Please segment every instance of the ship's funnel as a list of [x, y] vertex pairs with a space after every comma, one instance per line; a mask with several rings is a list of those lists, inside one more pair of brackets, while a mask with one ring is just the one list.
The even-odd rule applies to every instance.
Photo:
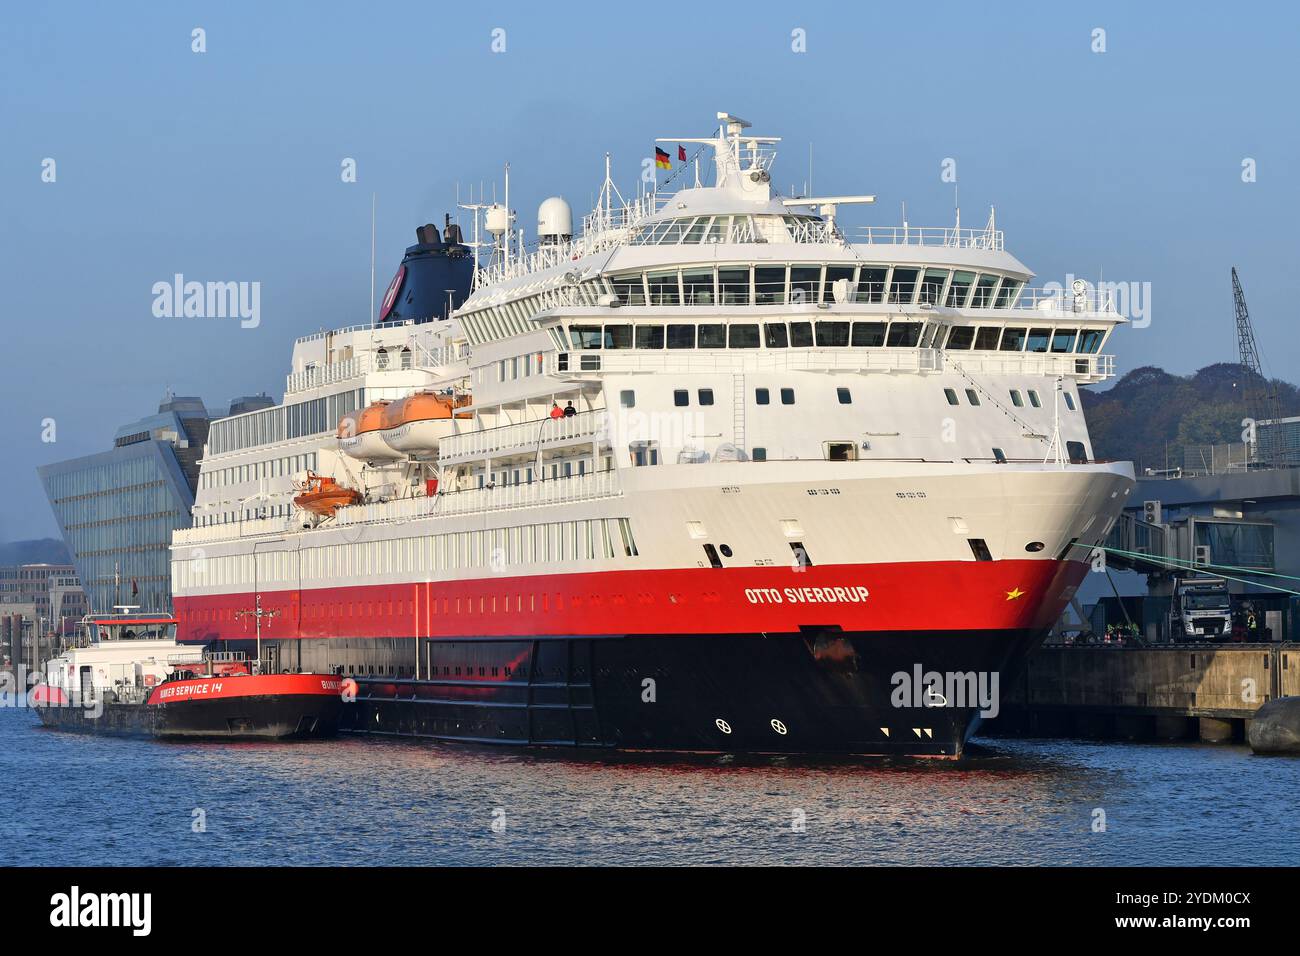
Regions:
[[448, 318], [451, 311], [463, 303], [470, 291], [473, 274], [473, 257], [470, 249], [462, 244], [459, 227], [449, 222], [441, 236], [437, 226], [430, 223], [419, 226], [416, 230], [417, 243], [407, 248], [403, 259], [384, 296], [380, 310], [379, 321], [385, 324], [408, 321], [425, 322]]

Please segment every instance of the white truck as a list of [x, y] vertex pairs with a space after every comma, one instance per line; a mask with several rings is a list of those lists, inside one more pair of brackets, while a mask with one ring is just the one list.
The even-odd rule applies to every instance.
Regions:
[[1197, 576], [1180, 578], [1176, 583], [1171, 610], [1172, 639], [1191, 641], [1217, 641], [1229, 639], [1232, 631], [1231, 606], [1227, 582], [1224, 578]]

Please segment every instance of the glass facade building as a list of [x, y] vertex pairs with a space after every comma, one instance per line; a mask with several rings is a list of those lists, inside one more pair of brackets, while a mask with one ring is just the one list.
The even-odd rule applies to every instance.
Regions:
[[197, 398], [167, 398], [154, 415], [119, 428], [112, 450], [41, 467], [38, 472], [92, 611], [106, 611], [119, 604], [137, 605], [147, 610], [171, 611], [169, 546], [173, 530], [190, 526], [199, 459], [209, 427], [209, 413]]

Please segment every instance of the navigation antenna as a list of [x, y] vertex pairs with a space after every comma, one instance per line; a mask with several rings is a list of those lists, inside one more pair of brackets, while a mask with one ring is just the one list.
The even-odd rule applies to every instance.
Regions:
[[1270, 464], [1272, 455], [1262, 453], [1258, 429], [1259, 424], [1264, 421], [1276, 421], [1281, 417], [1277, 393], [1269, 381], [1264, 375], [1255, 336], [1237, 271], [1234, 265], [1231, 270], [1240, 366], [1243, 370], [1243, 391], [1250, 429], [1255, 460]]

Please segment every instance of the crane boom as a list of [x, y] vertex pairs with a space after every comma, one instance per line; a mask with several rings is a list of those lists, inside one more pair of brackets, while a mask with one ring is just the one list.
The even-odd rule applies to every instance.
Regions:
[[[1264, 374], [1251, 321], [1237, 271], [1234, 266], [1231, 271], [1239, 353], [1239, 360], [1244, 372], [1243, 390], [1247, 413], [1258, 429], [1258, 423], [1266, 421], [1274, 422], [1281, 418], [1277, 393]], [[1261, 463], [1274, 464], [1272, 450], [1267, 447], [1271, 442], [1261, 443], [1259, 431], [1256, 429], [1255, 456]]]

